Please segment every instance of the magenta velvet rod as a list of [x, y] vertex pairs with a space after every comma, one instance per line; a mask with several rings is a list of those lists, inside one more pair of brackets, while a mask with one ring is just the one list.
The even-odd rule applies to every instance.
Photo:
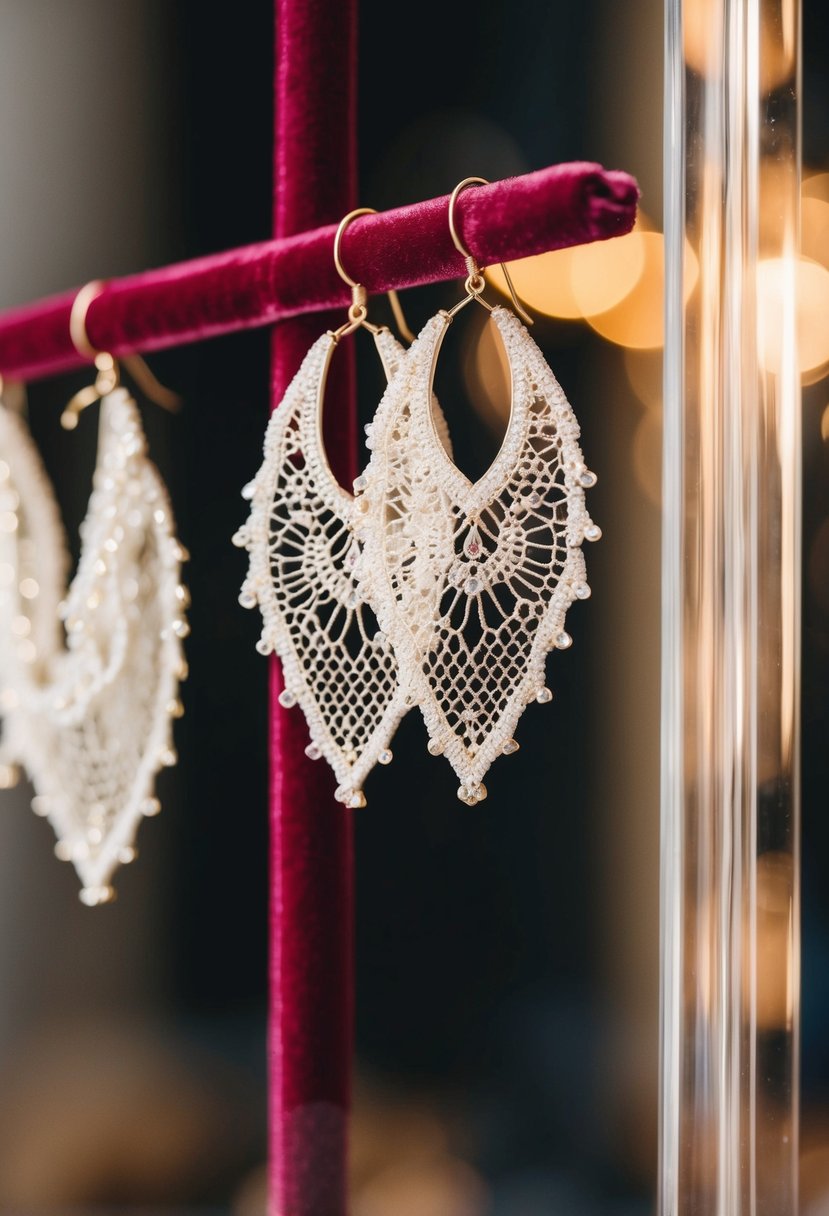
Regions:
[[[346, 1216], [348, 1201], [347, 1153], [353, 1043], [353, 918], [351, 813], [334, 801], [334, 779], [327, 765], [310, 761], [304, 753], [310, 739], [301, 713], [281, 707], [282, 669], [274, 659], [271, 666], [270, 756], [271, 886], [271, 1006], [269, 1026], [270, 1216]], [[304, 231], [333, 223], [356, 205], [356, 0], [276, 0], [276, 40], [274, 236], [283, 242]], [[343, 343], [332, 366], [326, 398], [326, 440], [336, 475], [349, 487], [356, 471], [356, 416], [352, 341]], [[273, 276], [259, 295], [269, 309], [277, 281], [292, 293], [295, 305], [316, 284], [319, 303], [343, 298], [330, 278], [334, 270], [330, 226], [323, 237], [299, 237], [293, 271]], [[332, 317], [299, 316], [274, 328], [272, 352], [272, 407], [276, 408], [311, 344]], [[308, 248], [317, 248], [319, 259], [314, 270], [308, 262]], [[281, 315], [302, 311], [290, 305]]]
[[[277, 179], [276, 239], [112, 281], [88, 309], [88, 331], [93, 345], [117, 354], [166, 348], [349, 303], [349, 293], [335, 273], [332, 254], [335, 225], [354, 200], [352, 177], [338, 178], [351, 136], [338, 140], [344, 114], [325, 100], [316, 114], [310, 102], [287, 115], [277, 146], [287, 151]], [[459, 225], [469, 247], [483, 266], [629, 232], [635, 221], [638, 189], [632, 176], [584, 161], [555, 166], [464, 192], [458, 202]], [[464, 263], [450, 241], [447, 222], [448, 196], [410, 205], [355, 221], [345, 237], [343, 254], [351, 272], [373, 292], [464, 276]], [[0, 373], [10, 379], [33, 379], [82, 365], [69, 340], [69, 313], [74, 291], [0, 314]], [[335, 52], [330, 66], [323, 61], [334, 38], [313, 36], [314, 54], [308, 53], [308, 82], [286, 67], [285, 96], [296, 98], [328, 75], [321, 92], [334, 97], [343, 68]], [[288, 148], [300, 148], [308, 165], [327, 141], [311, 185], [305, 186], [287, 170]], [[337, 3], [316, 15], [340, 35], [351, 6]], [[323, 7], [322, 0], [301, 6], [308, 15]], [[315, 204], [316, 191], [330, 203], [326, 208]]]

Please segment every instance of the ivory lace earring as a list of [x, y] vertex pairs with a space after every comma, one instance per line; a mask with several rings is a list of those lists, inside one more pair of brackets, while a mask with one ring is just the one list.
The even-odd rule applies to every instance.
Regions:
[[[449, 233], [467, 265], [466, 294], [458, 304], [428, 321], [390, 381], [373, 425], [373, 452], [362, 483], [360, 531], [372, 605], [397, 657], [403, 694], [420, 705], [429, 735], [428, 751], [446, 756], [460, 780], [459, 799], [472, 806], [487, 796], [483, 778], [495, 758], [518, 751], [514, 731], [528, 701], [549, 702], [553, 694], [544, 682], [547, 652], [572, 645], [563, 623], [571, 602], [590, 597], [580, 545], [602, 535], [586, 511], [584, 490], [597, 482], [581, 455], [578, 423], [545, 358], [513, 311], [484, 300], [484, 275], [457, 232], [455, 210], [460, 192], [485, 180], [471, 177], [454, 188], [449, 205]], [[512, 398], [508, 429], [494, 462], [479, 480], [472, 484], [454, 463], [437, 437], [429, 408], [436, 364], [443, 341], [455, 315], [473, 301], [488, 310], [505, 347], [511, 372]], [[507, 276], [515, 307], [528, 321]]]
[[[341, 339], [363, 328], [372, 335], [387, 378], [395, 372], [404, 350], [388, 329], [368, 322], [366, 290], [345, 271], [341, 258], [342, 237], [353, 218], [374, 212], [364, 208], [350, 212], [339, 224], [333, 245], [337, 271], [353, 292], [346, 323], [316, 340], [269, 422], [264, 443], [264, 460], [254, 480], [242, 493], [252, 501], [249, 518], [232, 539], [249, 552], [249, 566], [239, 599], [244, 608], [260, 607], [264, 624], [257, 648], [264, 655], [276, 652], [282, 662], [284, 689], [279, 699], [285, 708], [298, 704], [306, 717], [311, 739], [306, 751], [311, 759], [325, 758], [337, 777], [336, 797], [350, 808], [366, 805], [362, 786], [375, 763], [387, 764], [393, 759], [389, 745], [400, 719], [409, 707], [398, 686], [396, 660], [386, 636], [379, 630], [362, 590], [363, 560], [353, 530], [362, 505], [334, 479], [322, 442], [322, 404], [330, 361]], [[398, 320], [402, 317], [395, 294], [389, 292]], [[353, 487], [359, 493], [364, 481], [358, 476]]]
[[[98, 449], [92, 492], [81, 531], [81, 552], [77, 571], [59, 608], [67, 640], [52, 657], [40, 683], [17, 690], [22, 722], [22, 757], [38, 793], [32, 808], [48, 817], [57, 835], [57, 857], [73, 862], [83, 883], [81, 899], [90, 906], [114, 899], [110, 878], [117, 865], [135, 858], [134, 838], [140, 819], [161, 809], [153, 787], [158, 768], [176, 763], [170, 721], [183, 713], [177, 683], [187, 674], [180, 641], [189, 631], [184, 613], [189, 600], [180, 578], [180, 563], [188, 556], [174, 535], [171, 508], [163, 482], [148, 456], [138, 407], [119, 381], [118, 366], [110, 354], [93, 349], [86, 334], [86, 311], [104, 285], [95, 281], [77, 293], [69, 325], [76, 350], [96, 364], [96, 383], [76, 394], [63, 413], [62, 425], [73, 430], [84, 407], [100, 401]], [[142, 363], [138, 373], [156, 400], [170, 406], [171, 398]]]
[[0, 758], [0, 789], [15, 785], [23, 758], [25, 730], [21, 699], [28, 699], [27, 691], [40, 687], [62, 642], [57, 608], [64, 593], [68, 559], [65, 537], [52, 487], [23, 416], [22, 408], [13, 408], [7, 401], [0, 377], [0, 710], [4, 718]]

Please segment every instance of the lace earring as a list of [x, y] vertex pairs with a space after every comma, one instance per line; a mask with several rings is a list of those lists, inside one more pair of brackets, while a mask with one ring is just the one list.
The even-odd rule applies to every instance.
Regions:
[[[387, 764], [393, 759], [389, 745], [399, 721], [409, 707], [398, 687], [396, 659], [385, 635], [379, 630], [362, 590], [363, 561], [353, 530], [363, 504], [339, 485], [330, 468], [322, 440], [322, 404], [330, 361], [341, 339], [363, 328], [372, 335], [387, 379], [393, 375], [405, 351], [389, 330], [367, 321], [367, 291], [344, 270], [340, 254], [343, 235], [353, 218], [374, 212], [363, 207], [345, 215], [336, 232], [333, 251], [337, 271], [353, 292], [347, 321], [335, 331], [326, 332], [314, 343], [267, 425], [262, 466], [243, 494], [252, 501], [249, 517], [232, 540], [249, 551], [249, 566], [239, 599], [244, 608], [260, 608], [264, 626], [257, 648], [264, 656], [275, 652], [281, 660], [285, 685], [279, 700], [285, 708], [298, 704], [306, 717], [311, 740], [305, 752], [311, 759], [326, 758], [337, 779], [336, 799], [353, 808], [365, 806], [364, 782], [376, 763]], [[388, 293], [402, 332], [410, 338], [395, 293]], [[436, 404], [438, 430], [448, 439]], [[355, 494], [363, 488], [362, 476], [354, 481]]]
[[[175, 764], [171, 720], [182, 715], [177, 683], [187, 675], [180, 642], [190, 632], [184, 613], [190, 599], [180, 579], [180, 564], [188, 556], [174, 535], [172, 513], [164, 484], [149, 458], [138, 407], [119, 380], [118, 367], [110, 354], [93, 349], [86, 334], [86, 310], [104, 285], [95, 281], [77, 293], [69, 324], [77, 352], [95, 361], [96, 383], [76, 394], [63, 413], [62, 425], [73, 430], [84, 407], [100, 401], [98, 449], [91, 496], [80, 532], [81, 550], [77, 571], [59, 608], [67, 639], [52, 655], [40, 680], [16, 688], [21, 756], [37, 792], [32, 809], [49, 818], [58, 838], [55, 851], [60, 859], [73, 862], [83, 884], [81, 900], [90, 906], [114, 899], [110, 878], [117, 865], [135, 859], [134, 837], [141, 818], [160, 811], [153, 785], [158, 768]], [[170, 407], [174, 400], [134, 358], [129, 360], [155, 400]]]
[[[563, 623], [570, 603], [590, 597], [580, 545], [602, 535], [587, 513], [584, 491], [597, 481], [582, 459], [576, 417], [544, 357], [515, 313], [483, 299], [484, 275], [458, 235], [455, 220], [456, 199], [467, 186], [487, 183], [472, 177], [457, 185], [449, 201], [449, 233], [467, 265], [466, 294], [459, 303], [429, 320], [393, 375], [374, 420], [372, 456], [362, 481], [360, 532], [372, 606], [397, 655], [403, 698], [420, 706], [429, 735], [428, 752], [445, 755], [460, 780], [458, 798], [471, 806], [487, 797], [483, 777], [496, 757], [518, 751], [514, 730], [528, 702], [550, 702], [553, 693], [544, 685], [547, 652], [572, 645]], [[473, 301], [487, 309], [504, 345], [511, 371], [512, 399], [507, 433], [492, 465], [474, 484], [454, 464], [436, 434], [429, 405], [440, 346], [455, 315]], [[516, 310], [529, 322], [507, 275]]]
[[69, 559], [64, 532], [51, 484], [24, 418], [22, 405], [16, 409], [7, 403], [0, 377], [0, 711], [3, 715], [3, 733], [0, 745], [0, 789], [16, 785], [23, 757], [25, 734], [21, 699], [28, 702], [31, 691], [40, 686], [62, 642], [57, 608], [64, 593]]

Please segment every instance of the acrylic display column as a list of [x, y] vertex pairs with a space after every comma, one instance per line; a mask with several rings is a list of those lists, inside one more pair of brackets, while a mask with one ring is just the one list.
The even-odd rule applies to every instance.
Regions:
[[800, 16], [798, 0], [666, 0], [666, 323], [663, 598], [662, 979], [662, 1083], [659, 1211], [666, 1216], [795, 1216], [797, 1207], [799, 934], [800, 394], [795, 325], [799, 195], [799, 88]]

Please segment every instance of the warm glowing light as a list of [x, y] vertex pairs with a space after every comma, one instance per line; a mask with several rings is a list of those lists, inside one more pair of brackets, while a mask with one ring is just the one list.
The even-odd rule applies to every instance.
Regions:
[[644, 270], [646, 254], [642, 230], [636, 230], [612, 240], [586, 244], [573, 248], [570, 266], [571, 287], [573, 296], [579, 305], [583, 316], [587, 317], [605, 312], [627, 298], [640, 279]]
[[[576, 319], [582, 317], [581, 306], [572, 291], [571, 270], [575, 252], [575, 248], [567, 248], [523, 259], [509, 264], [509, 270], [518, 294], [530, 310], [547, 316], [568, 319]], [[486, 276], [502, 294], [509, 295], [500, 266], [494, 266], [487, 269]]]
[[[650, 226], [646, 216], [640, 214], [634, 231], [608, 241], [593, 242], [509, 263], [509, 269], [519, 295], [530, 308], [547, 316], [565, 319], [578, 319], [606, 311], [626, 298], [639, 280], [645, 265], [645, 250], [641, 237], [643, 229]], [[493, 266], [487, 270], [487, 276], [502, 294], [509, 295], [500, 266]]]
[[480, 328], [470, 329], [464, 343], [463, 366], [464, 381], [470, 401], [474, 402], [475, 408], [490, 428], [501, 433], [505, 428], [509, 415], [511, 396], [510, 371], [505, 349], [494, 323], [485, 322]]
[[[791, 855], [781, 852], [767, 852], [757, 859], [756, 941], [757, 945], [755, 984], [756, 988], [757, 1026], [763, 1029], [786, 1029], [791, 1023], [793, 1007], [792, 944], [792, 915], [793, 861]], [[747, 968], [746, 981], [751, 973]]]
[[[604, 337], [619, 345], [641, 349], [654, 349], [662, 346], [664, 341], [663, 304], [664, 276], [664, 246], [662, 234], [653, 232], [643, 232], [638, 235], [643, 244], [645, 259], [641, 277], [623, 302], [606, 312], [587, 318], [589, 325]], [[698, 261], [690, 246], [686, 241], [684, 282], [686, 300], [694, 289], [698, 276]]]
[[829, 202], [829, 173], [817, 173], [805, 178], [802, 184], [802, 198], [817, 198]]
[[829, 404], [824, 409], [822, 414], [820, 427], [822, 440], [825, 442], [829, 441]]
[[794, 166], [788, 159], [765, 156], [759, 161], [759, 189], [757, 215], [758, 231], [758, 257], [777, 256], [781, 249], [781, 237], [783, 233], [792, 233], [796, 223], [796, 206], [799, 202]]
[[829, 361], [807, 371], [801, 372], [801, 384], [805, 386], [809, 386], [814, 384], [825, 378], [829, 373]]
[[798, 339], [798, 355], [801, 372], [809, 372], [829, 362], [829, 328], [826, 319], [829, 314], [829, 269], [808, 258], [798, 258], [793, 277], [791, 260], [784, 257], [761, 260], [757, 268], [757, 305], [759, 348], [762, 366], [768, 371], [777, 371], [781, 365], [785, 327], [779, 322], [785, 311], [789, 294], [794, 288], [796, 300]]
[[[722, 0], [686, 0], [683, 9], [683, 39], [685, 60], [693, 70], [710, 78], [718, 78], [722, 70], [722, 40], [721, 29], [724, 21]], [[761, 18], [759, 61], [761, 74], [760, 87], [763, 92], [772, 92], [794, 74], [796, 43], [794, 33], [796, 27], [792, 6], [787, 0], [783, 0], [782, 9], [779, 3], [773, 6], [774, 11], [763, 12]]]
[[802, 199], [801, 206], [801, 251], [803, 255], [816, 261], [825, 266], [829, 266], [829, 201], [820, 198], [807, 196]]

